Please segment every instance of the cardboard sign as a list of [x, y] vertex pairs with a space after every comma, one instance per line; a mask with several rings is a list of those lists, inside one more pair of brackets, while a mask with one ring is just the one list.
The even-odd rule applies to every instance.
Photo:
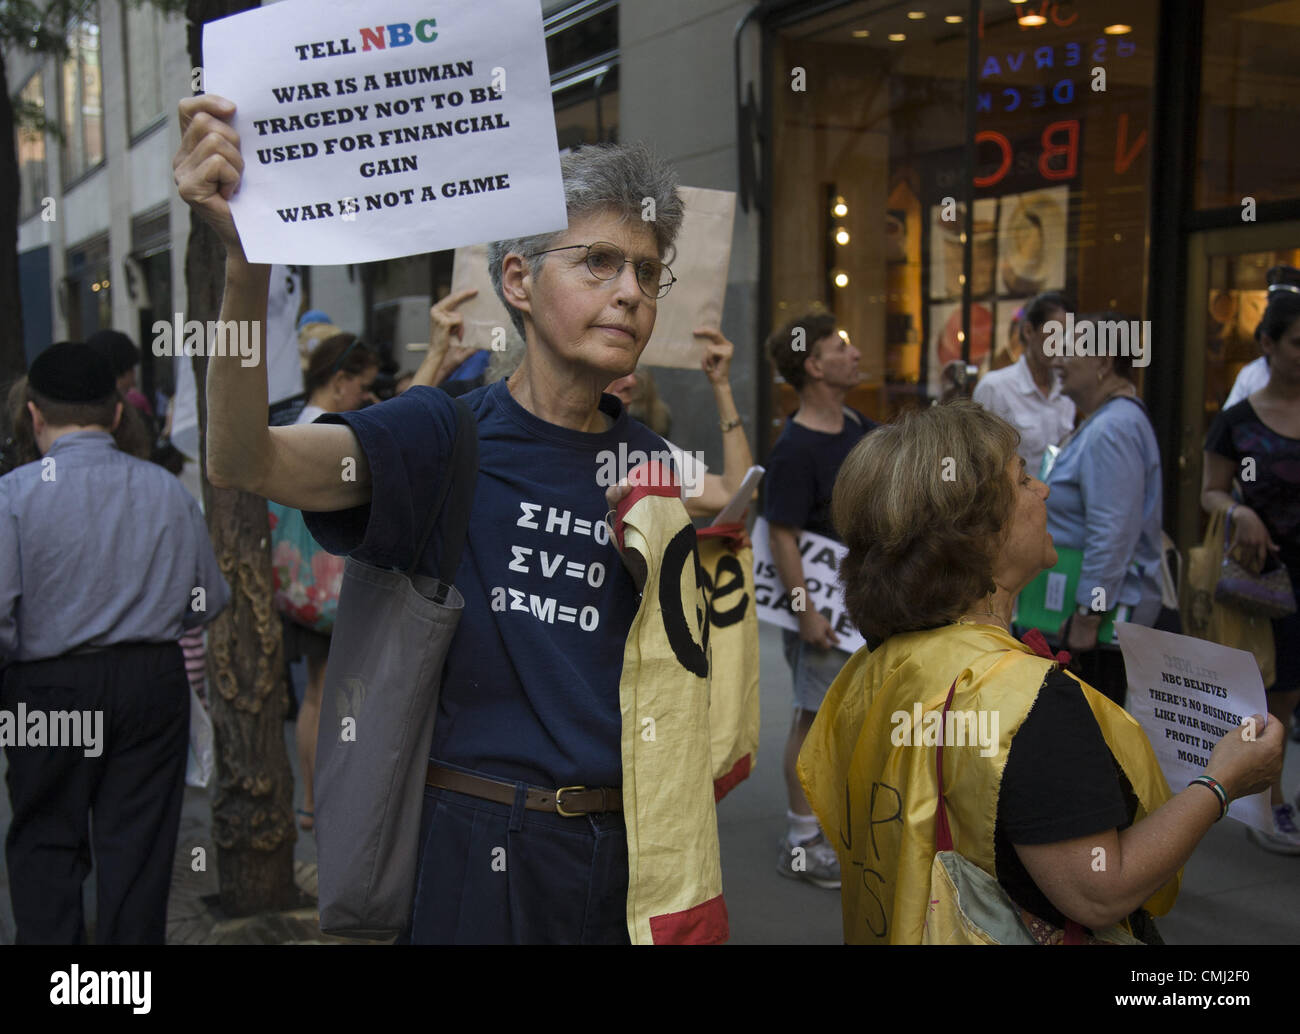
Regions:
[[287, 0], [204, 25], [204, 90], [232, 100], [246, 168], [231, 210], [249, 261], [259, 263], [347, 264], [401, 257], [506, 237], [551, 231], [567, 226], [540, 7], [535, 0], [495, 0], [491, 4], [398, 0], [321, 4], [311, 0]]
[[[865, 646], [865, 641], [847, 612], [838, 582], [840, 564], [848, 550], [843, 544], [804, 530], [799, 538], [807, 595], [805, 606], [816, 610], [829, 620], [839, 640], [837, 648], [852, 653]], [[754, 594], [758, 619], [796, 632], [800, 626], [790, 596], [780, 581], [772, 556], [767, 521], [760, 517], [755, 524], [752, 536], [754, 559]]]
[[[1266, 696], [1253, 654], [1188, 636], [1177, 635], [1130, 623], [1116, 624], [1128, 680], [1127, 710], [1144, 728], [1171, 789], [1177, 794], [1196, 776], [1204, 774], [1212, 748], [1226, 734], [1238, 729], [1249, 715], [1267, 715]], [[1268, 833], [1274, 829], [1267, 791], [1232, 802], [1228, 815]]]
[[460, 248], [455, 250], [450, 295], [469, 288], [477, 289], [478, 294], [457, 307], [457, 311], [464, 319], [464, 335], [460, 342], [462, 346], [498, 352], [524, 348], [524, 343], [515, 329], [504, 304], [494, 290], [490, 278], [486, 243]]
[[669, 265], [677, 280], [667, 295], [658, 302], [655, 328], [640, 360], [645, 365], [699, 370], [705, 346], [692, 332], [698, 327], [720, 327], [728, 275], [736, 196], [733, 192], [690, 187], [678, 187], [686, 212]]

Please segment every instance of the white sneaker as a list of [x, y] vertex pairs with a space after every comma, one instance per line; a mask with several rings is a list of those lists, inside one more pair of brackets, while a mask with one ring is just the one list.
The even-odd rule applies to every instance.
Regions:
[[1265, 833], [1257, 830], [1253, 827], [1248, 827], [1247, 832], [1248, 838], [1262, 848], [1273, 853], [1292, 855], [1300, 855], [1300, 828], [1296, 821], [1296, 811], [1290, 803], [1273, 806], [1273, 833]]
[[787, 835], [781, 843], [778, 861], [778, 872], [788, 877], [805, 880], [825, 889], [839, 889], [841, 885], [839, 861], [835, 851], [820, 832], [813, 839], [799, 844], [794, 844]]

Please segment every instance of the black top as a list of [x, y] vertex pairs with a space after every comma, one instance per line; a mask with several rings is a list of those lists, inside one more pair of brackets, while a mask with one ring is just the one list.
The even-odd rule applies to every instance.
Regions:
[[830, 506], [833, 489], [842, 462], [865, 434], [878, 425], [862, 414], [846, 407], [842, 430], [837, 434], [814, 431], [789, 418], [766, 461], [764, 517], [771, 523], [781, 524], [839, 540], [830, 518]]
[[[1280, 548], [1279, 558], [1295, 578], [1300, 569], [1300, 440], [1278, 434], [1262, 422], [1247, 398], [1217, 415], [1207, 435], [1205, 450], [1225, 457], [1233, 462], [1242, 491], [1244, 503], [1258, 514], [1273, 540]], [[1242, 462], [1248, 459], [1252, 460], [1253, 472]]]
[[1079, 685], [1057, 668], [1047, 673], [1035, 704], [1013, 738], [1001, 785], [995, 834], [995, 862], [1000, 884], [1021, 907], [1055, 926], [1064, 926], [1067, 918], [1055, 909], [1031, 879], [1011, 844], [1048, 844], [1131, 826], [1139, 804], [1129, 782], [1110, 751]]

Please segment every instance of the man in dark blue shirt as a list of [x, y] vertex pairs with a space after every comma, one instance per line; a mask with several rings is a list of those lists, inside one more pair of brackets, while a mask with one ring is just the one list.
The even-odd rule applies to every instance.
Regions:
[[779, 848], [778, 872], [831, 889], [841, 886], [837, 856], [820, 829], [798, 781], [795, 765], [802, 745], [829, 686], [850, 655], [836, 647], [839, 640], [827, 618], [806, 603], [800, 611], [797, 603], [808, 598], [798, 538], [804, 530], [839, 541], [829, 515], [835, 480], [843, 460], [874, 423], [843, 403], [847, 394], [861, 379], [860, 354], [829, 313], [810, 313], [792, 321], [769, 337], [768, 352], [780, 375], [800, 393], [800, 407], [786, 423], [766, 463], [765, 509], [775, 570], [791, 596], [801, 625], [798, 632], [783, 630], [784, 653], [792, 669], [795, 709], [784, 760], [788, 802], [788, 831]]

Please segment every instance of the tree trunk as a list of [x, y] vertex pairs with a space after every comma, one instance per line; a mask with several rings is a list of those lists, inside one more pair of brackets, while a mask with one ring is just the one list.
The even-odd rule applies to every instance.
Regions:
[[[15, 133], [14, 109], [10, 95], [3, 47], [0, 47], [0, 313], [6, 314], [0, 322], [0, 390], [26, 371], [20, 285], [18, 269], [18, 226], [20, 183]], [[0, 422], [7, 423], [7, 416], [0, 416]]]
[[[213, 487], [206, 478], [206, 357], [194, 357], [205, 509], [216, 558], [233, 594], [228, 608], [208, 627], [208, 666], [216, 761], [216, 788], [213, 798], [213, 826], [222, 910], [231, 917], [285, 909], [298, 904], [299, 896], [293, 881], [293, 851], [297, 833], [293, 816], [293, 778], [285, 748], [284, 725], [287, 704], [280, 622], [272, 604], [272, 582], [266, 500], [256, 495]], [[187, 318], [206, 322], [219, 316], [224, 269], [223, 249], [214, 232], [193, 212], [185, 266], [188, 300]], [[189, 50], [195, 66], [200, 66], [202, 23], [258, 5], [237, 0], [190, 0]]]

